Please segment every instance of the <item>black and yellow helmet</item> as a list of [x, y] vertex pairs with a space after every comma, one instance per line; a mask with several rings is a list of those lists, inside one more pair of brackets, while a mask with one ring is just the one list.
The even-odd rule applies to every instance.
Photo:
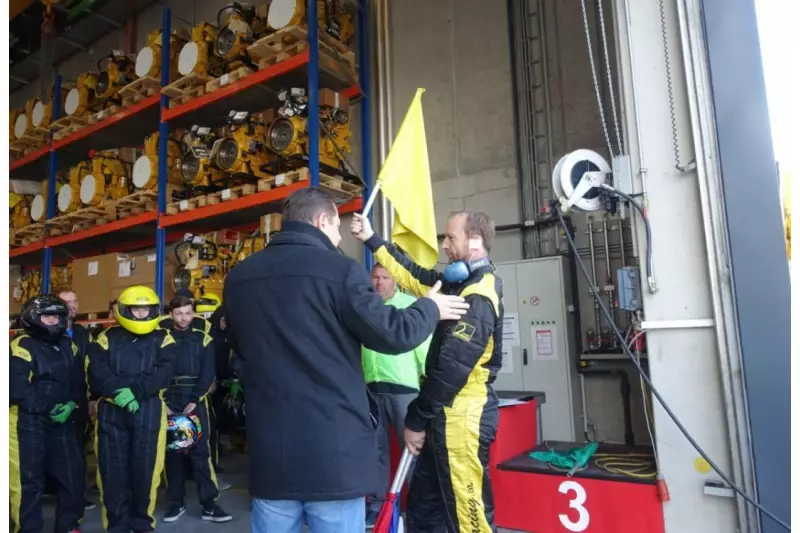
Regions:
[[222, 303], [220, 298], [216, 293], [207, 292], [200, 298], [195, 301], [195, 312], [203, 317], [208, 318]]
[[[118, 299], [115, 310], [117, 320], [121, 326], [132, 333], [139, 335], [145, 335], [155, 330], [158, 326], [160, 315], [160, 300], [156, 293], [150, 288], [146, 286], [133, 286], [124, 290]], [[132, 312], [132, 308], [144, 307], [148, 309], [148, 315], [140, 319], [135, 317]]]

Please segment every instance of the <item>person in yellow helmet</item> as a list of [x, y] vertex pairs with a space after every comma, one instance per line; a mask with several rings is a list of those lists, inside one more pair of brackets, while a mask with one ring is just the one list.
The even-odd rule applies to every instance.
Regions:
[[98, 399], [95, 439], [104, 528], [108, 533], [153, 532], [156, 523], [154, 517], [156, 491], [164, 465], [167, 428], [167, 411], [162, 396], [172, 379], [177, 355], [177, 346], [170, 332], [159, 327], [160, 300], [153, 290], [144, 286], [131, 286], [120, 295], [115, 310], [118, 325], [112, 326], [96, 336], [89, 349], [89, 386]]

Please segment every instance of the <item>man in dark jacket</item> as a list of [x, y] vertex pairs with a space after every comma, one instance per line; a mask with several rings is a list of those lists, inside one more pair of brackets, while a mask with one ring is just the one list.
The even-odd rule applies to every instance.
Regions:
[[226, 279], [223, 302], [235, 349], [244, 362], [244, 387], [248, 398], [246, 424], [251, 459], [250, 490], [253, 497], [252, 532], [300, 533], [304, 514], [312, 533], [364, 531], [365, 523], [364, 496], [380, 488], [374, 426], [360, 358], [361, 345], [391, 355], [413, 350], [431, 334], [440, 319], [458, 319], [468, 308], [460, 297], [439, 295], [437, 286], [405, 310], [387, 306], [373, 288], [368, 273], [362, 265], [338, 251], [340, 219], [333, 199], [319, 188], [305, 188], [291, 194], [284, 204], [282, 228], [266, 249], [256, 253], [231, 270]]

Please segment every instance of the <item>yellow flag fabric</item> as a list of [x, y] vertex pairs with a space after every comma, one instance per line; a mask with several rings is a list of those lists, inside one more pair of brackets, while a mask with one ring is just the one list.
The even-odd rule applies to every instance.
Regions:
[[419, 265], [425, 268], [431, 268], [436, 264], [438, 257], [438, 247], [430, 171], [421, 100], [424, 89], [418, 89], [378, 176], [381, 191], [395, 209], [395, 221], [391, 240], [401, 248]]

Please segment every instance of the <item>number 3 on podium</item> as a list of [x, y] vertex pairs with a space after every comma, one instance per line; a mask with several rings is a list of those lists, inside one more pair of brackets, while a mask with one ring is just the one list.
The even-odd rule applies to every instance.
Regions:
[[588, 527], [590, 523], [590, 518], [588, 510], [583, 506], [586, 502], [587, 496], [585, 489], [575, 481], [569, 480], [561, 483], [559, 487], [559, 492], [566, 495], [573, 494], [569, 501], [569, 508], [577, 511], [578, 516], [576, 522], [570, 518], [570, 514], [559, 514], [559, 519], [562, 525], [568, 530], [576, 533], [585, 531]]

